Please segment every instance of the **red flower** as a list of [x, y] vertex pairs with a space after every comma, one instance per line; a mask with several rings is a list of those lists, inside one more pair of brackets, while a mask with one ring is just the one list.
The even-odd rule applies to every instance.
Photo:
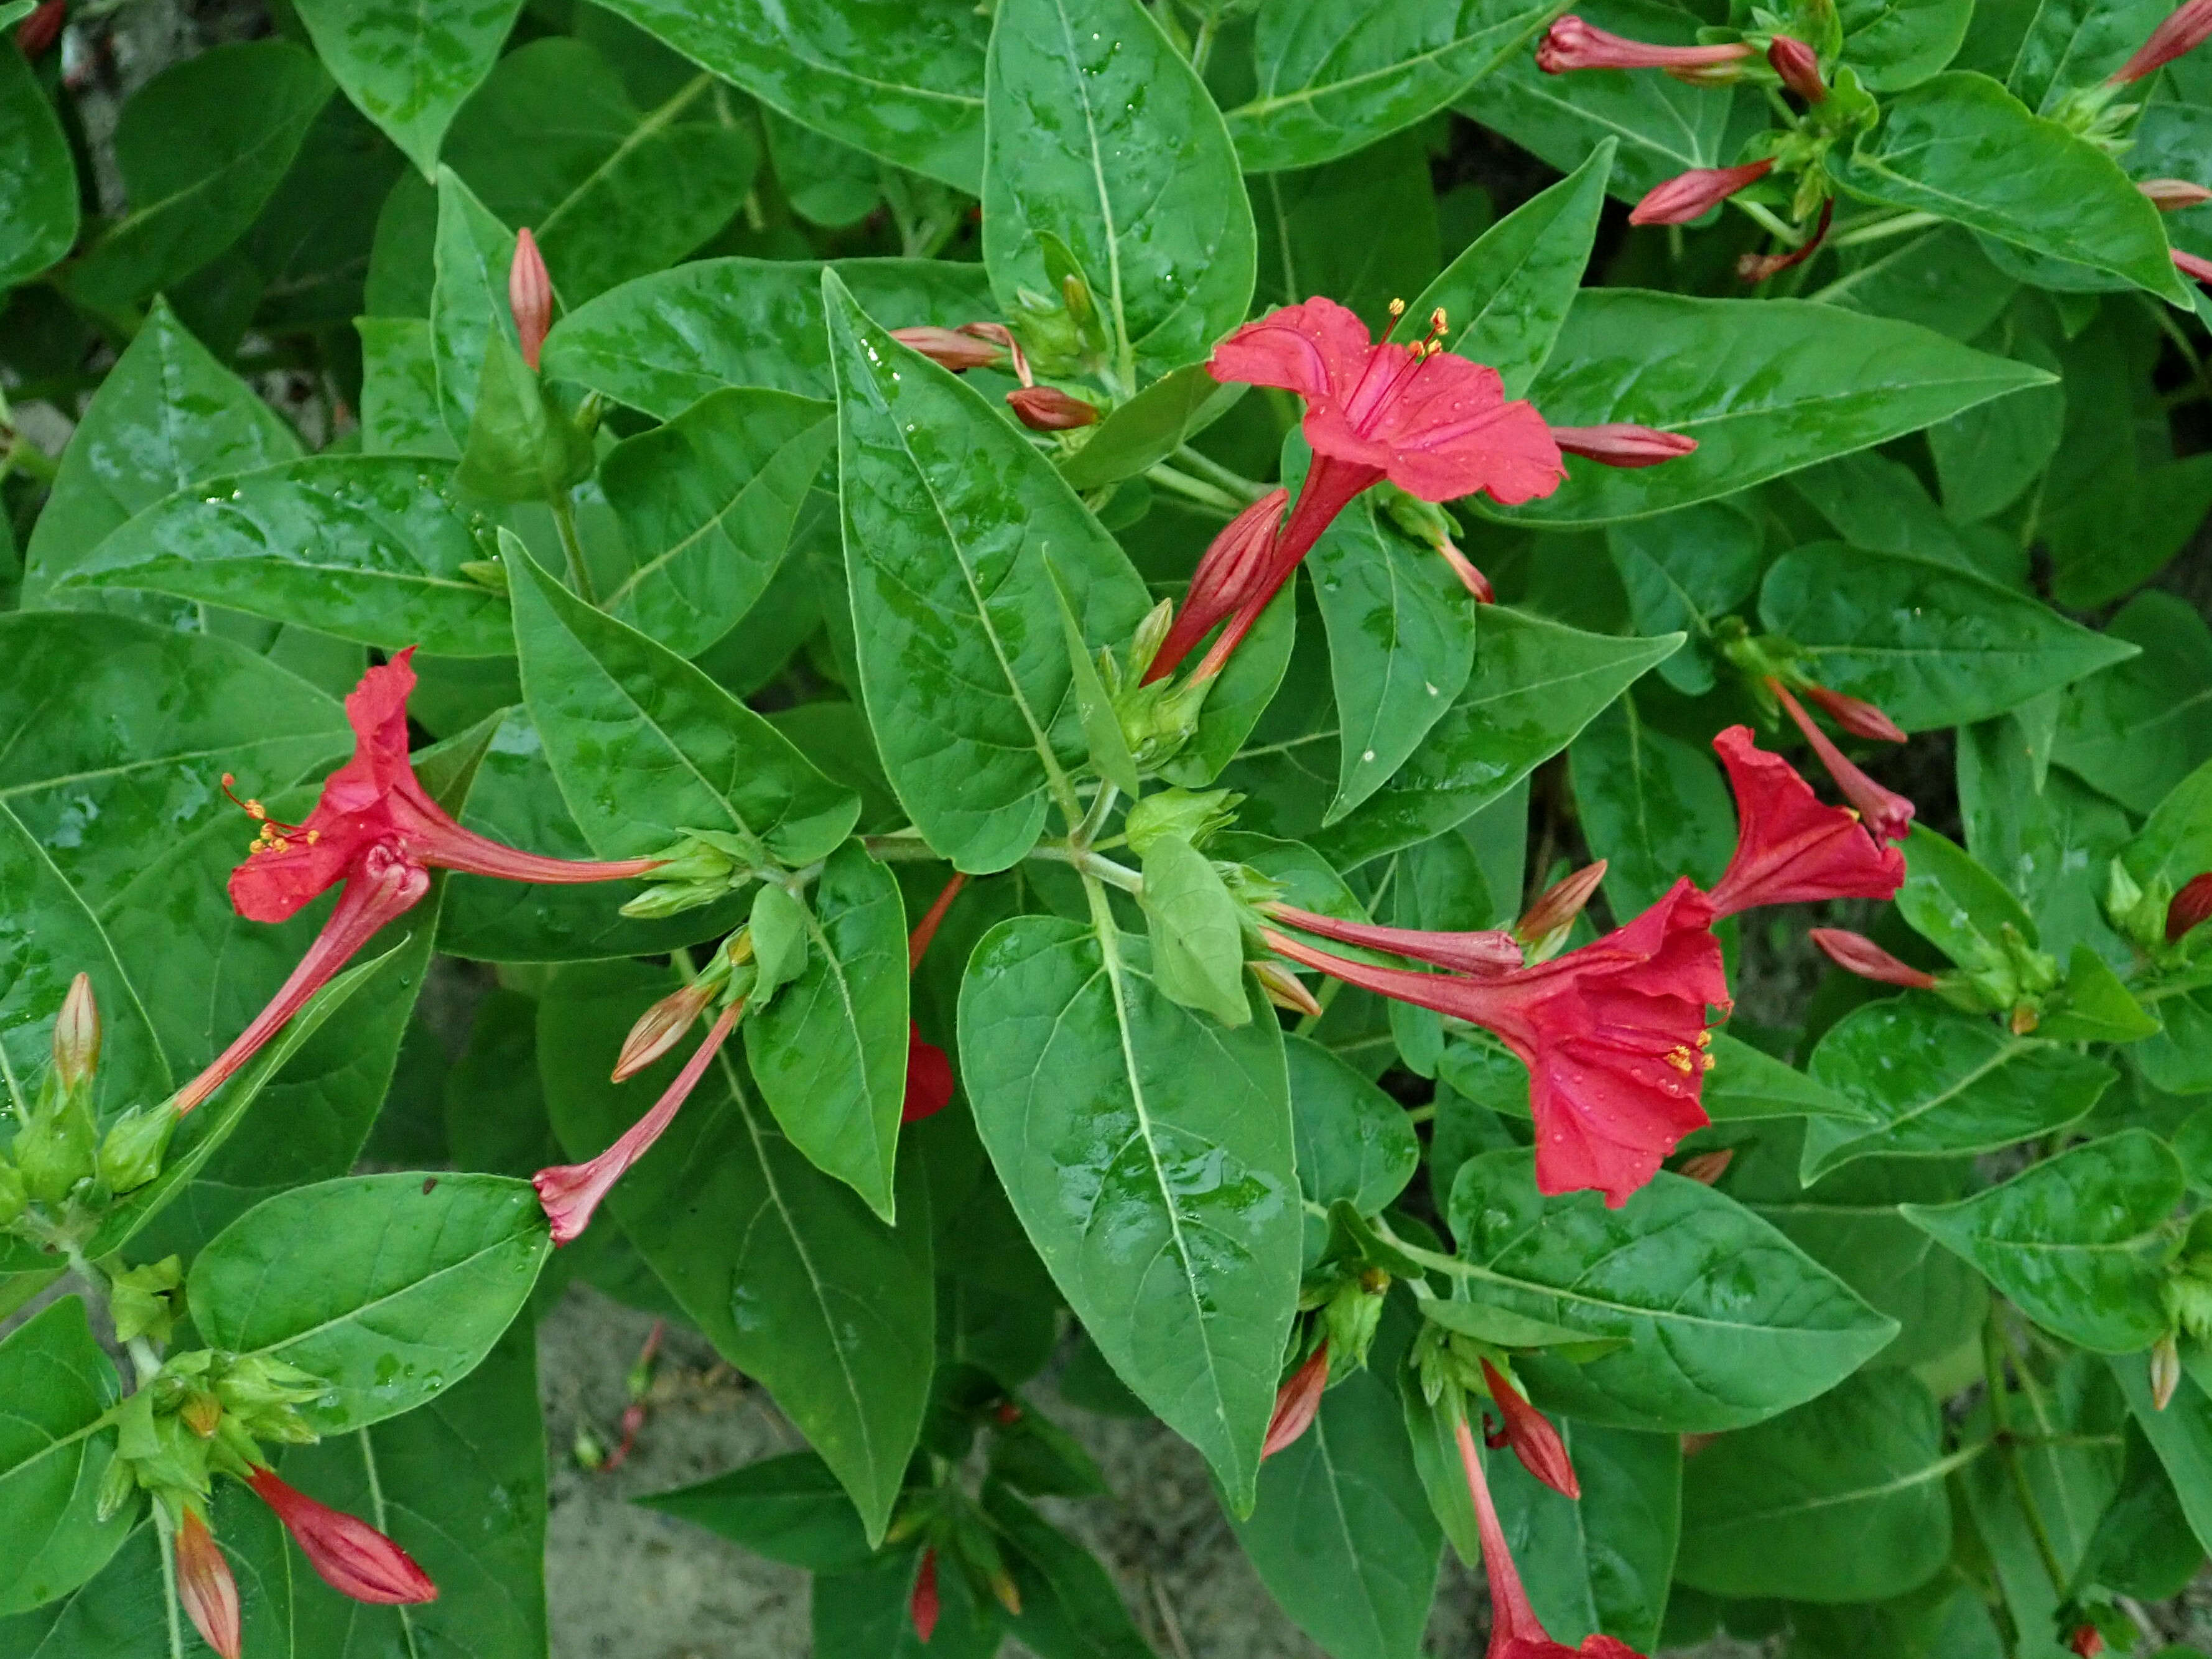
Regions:
[[1740, 838], [1730, 864], [1710, 897], [1716, 918], [1759, 906], [1848, 897], [1887, 898], [1893, 896], [1905, 879], [1905, 860], [1896, 848], [1881, 846], [1853, 812], [1824, 805], [1784, 758], [1755, 747], [1749, 727], [1737, 725], [1716, 736], [1712, 744], [1727, 770], [1737, 805]]
[[930, 1642], [939, 1615], [940, 1607], [937, 1584], [936, 1551], [933, 1547], [922, 1551], [909, 1601], [909, 1618], [918, 1639], [926, 1645]]
[[247, 1483], [276, 1514], [320, 1577], [340, 1593], [361, 1602], [380, 1605], [414, 1604], [436, 1600], [437, 1587], [399, 1545], [363, 1521], [321, 1504], [290, 1486], [270, 1469], [261, 1468], [247, 1477]]
[[1328, 1382], [1329, 1370], [1328, 1346], [1324, 1340], [1279, 1389], [1277, 1399], [1263, 1441], [1262, 1460], [1281, 1451], [1299, 1439], [1315, 1419]]
[[1694, 439], [1632, 423], [1617, 422], [1586, 428], [1552, 427], [1551, 436], [1562, 452], [1619, 468], [1635, 469], [1656, 465], [1694, 452], [1698, 446]]
[[[1693, 47], [1661, 46], [1626, 39], [1593, 27], [1577, 15], [1566, 15], [1554, 21], [1537, 49], [1538, 69], [1549, 75], [1579, 70], [1660, 68], [1672, 72], [1708, 70], [1732, 64], [1753, 55], [1754, 48], [1744, 42]], [[1706, 79], [1693, 73], [1683, 78]]]
[[2073, 1630], [2068, 1638], [2069, 1649], [2081, 1659], [2094, 1659], [2105, 1650], [2106, 1644], [2100, 1632], [2094, 1623], [2084, 1622]]
[[546, 1168], [532, 1177], [557, 1246], [572, 1242], [587, 1228], [598, 1205], [623, 1174], [647, 1152], [671, 1123], [736, 1024], [744, 1005], [741, 1000], [724, 1010], [695, 1053], [653, 1107], [606, 1150], [586, 1164]]
[[1694, 221], [1732, 195], [1765, 177], [1775, 165], [1771, 158], [1733, 167], [1692, 169], [1662, 182], [1647, 193], [1632, 211], [1628, 218], [1632, 225], [1681, 224]]
[[1698, 1103], [1704, 1072], [1709, 1067], [1706, 1006], [1729, 1004], [1720, 950], [1711, 932], [1712, 907], [1686, 877], [1640, 916], [1613, 933], [1548, 963], [1481, 978], [1464, 973], [1429, 974], [1378, 967], [1329, 956], [1269, 928], [1261, 936], [1278, 954], [1358, 986], [1483, 1026], [1501, 1038], [1528, 1066], [1536, 1134], [1536, 1185], [1546, 1194], [1595, 1188], [1616, 1208], [1648, 1182], [1679, 1140], [1709, 1121]]
[[16, 46], [26, 59], [35, 58], [51, 47], [60, 34], [66, 17], [66, 0], [42, 0], [16, 30]]
[[1769, 64], [1787, 87], [1810, 105], [1825, 101], [1828, 91], [1821, 79], [1817, 53], [1808, 44], [1785, 35], [1776, 35], [1771, 40], [1767, 54]]
[[223, 1659], [240, 1659], [242, 1640], [240, 1601], [234, 1578], [225, 1558], [199, 1514], [187, 1509], [178, 1528], [174, 1547], [179, 1601], [204, 1641]]
[[1815, 928], [1809, 931], [1810, 940], [1836, 964], [1849, 972], [1869, 980], [1908, 988], [1933, 989], [1938, 982], [1934, 975], [1905, 963], [1863, 935], [1844, 929]]
[[1643, 1659], [1635, 1650], [1617, 1638], [1601, 1633], [1587, 1638], [1578, 1649], [1553, 1641], [1537, 1617], [1513, 1562], [1468, 1425], [1463, 1418], [1455, 1425], [1456, 1437], [1470, 1496], [1475, 1507], [1481, 1542], [1481, 1555], [1491, 1596], [1492, 1624], [1486, 1659]]
[[2165, 936], [2167, 945], [2177, 944], [2190, 932], [2212, 916], [2212, 871], [2194, 877], [2177, 891], [2169, 904], [2165, 921]]
[[520, 228], [507, 278], [511, 314], [516, 328], [521, 356], [532, 370], [538, 369], [543, 345], [552, 323], [553, 293], [549, 273], [530, 228]]
[[1790, 692], [1777, 682], [1768, 683], [1838, 787], [1876, 837], [1891, 842], [1900, 842], [1908, 835], [1917, 810], [1910, 799], [1881, 787], [1849, 760], [1813, 721]]
[[954, 1077], [949, 1057], [942, 1048], [921, 1039], [917, 1024], [910, 1021], [910, 1036], [902, 1122], [914, 1122], [931, 1116], [948, 1104], [954, 1091]]
[[1498, 1439], [1487, 1442], [1493, 1446], [1510, 1445], [1528, 1472], [1545, 1485], [1571, 1498], [1580, 1498], [1579, 1483], [1564, 1442], [1550, 1421], [1528, 1402], [1486, 1357], [1480, 1363], [1487, 1389], [1500, 1413], [1503, 1425]]
[[[1443, 350], [1435, 334], [1414, 346], [1376, 342], [1353, 312], [1318, 296], [1243, 326], [1217, 347], [1208, 368], [1216, 380], [1277, 387], [1297, 393], [1307, 404], [1302, 428], [1314, 455], [1297, 501], [1245, 600], [1255, 617], [1339, 514], [1358, 494], [1385, 478], [1420, 499], [1438, 502], [1484, 491], [1508, 506], [1551, 494], [1565, 474], [1559, 452], [1541, 419], [1526, 401], [1506, 401], [1497, 371]], [[1179, 619], [1149, 671], [1154, 679], [1174, 669], [1203, 630], [1186, 630]]]
[[2109, 85], [2124, 85], [2146, 77], [2172, 61], [2193, 49], [2212, 35], [2212, 0], [2187, 0], [2158, 25], [2145, 42], [2109, 80]]

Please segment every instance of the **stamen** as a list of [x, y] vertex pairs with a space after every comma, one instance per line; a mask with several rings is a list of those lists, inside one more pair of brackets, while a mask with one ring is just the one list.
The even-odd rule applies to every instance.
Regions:
[[263, 821], [268, 816], [263, 805], [258, 799], [241, 799], [234, 792], [235, 775], [228, 772], [222, 775], [221, 781], [224, 794], [252, 818]]
[[1684, 1046], [1678, 1045], [1662, 1057], [1668, 1065], [1686, 1075], [1690, 1074], [1698, 1068], [1689, 1048]]
[[285, 823], [270, 817], [263, 804], [256, 799], [241, 799], [234, 792], [235, 775], [225, 773], [221, 779], [224, 793], [250, 817], [263, 825], [254, 850], [259, 850], [261, 842], [272, 842], [280, 850], [283, 843], [283, 836], [303, 834], [302, 826]]
[[1403, 315], [1407, 309], [1407, 302], [1401, 298], [1395, 298], [1389, 303], [1388, 313], [1394, 324]]
[[1710, 1048], [1712, 1042], [1712, 1036], [1711, 1030], [1699, 1030], [1696, 1038], [1697, 1046], [1701, 1050]]

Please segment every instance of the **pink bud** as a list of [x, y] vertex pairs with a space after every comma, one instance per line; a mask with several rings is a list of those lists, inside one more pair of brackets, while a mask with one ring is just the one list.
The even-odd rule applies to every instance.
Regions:
[[15, 38], [18, 49], [26, 59], [34, 59], [52, 46], [60, 34], [66, 16], [66, 0], [40, 0], [40, 3], [18, 27]]
[[2182, 1372], [2175, 1334], [2169, 1331], [2153, 1346], [2149, 1357], [2149, 1381], [2154, 1410], [2164, 1412], [2178, 1389]]
[[891, 337], [957, 374], [974, 368], [995, 367], [1005, 361], [1006, 354], [994, 344], [968, 333], [934, 325], [920, 325], [891, 330]]
[[1021, 385], [1026, 387], [1034, 385], [1033, 376], [1021, 343], [1011, 330], [1003, 324], [990, 322], [975, 322], [962, 325], [954, 331], [979, 340], [989, 342], [1003, 348], [1010, 356], [1013, 370]]
[[1771, 158], [1733, 167], [1692, 169], [1652, 188], [1629, 215], [1632, 225], [1680, 224], [1692, 222], [1735, 193], [1764, 178], [1775, 165]]
[[2201, 283], [2212, 283], [2212, 260], [2209, 260], [2178, 249], [2171, 249], [2170, 252], [2172, 263], [2185, 276]]
[[1821, 78], [1818, 56], [1809, 45], [1786, 35], [1776, 35], [1772, 40], [1767, 53], [1769, 64], [1785, 85], [1809, 104], [1820, 104], [1829, 95]]
[[1572, 923], [1595, 894], [1606, 872], [1608, 861], [1601, 859], [1561, 878], [1543, 892], [1515, 925], [1512, 936], [1523, 945], [1534, 945]]
[[2184, 936], [2212, 916], [2212, 872], [2198, 874], [2182, 886], [2170, 902], [2166, 920], [2165, 934], [2168, 945], [2178, 943]]
[[1435, 550], [1442, 556], [1471, 596], [1480, 604], [1494, 604], [1496, 600], [1494, 588], [1487, 578], [1464, 554], [1449, 537], [1439, 537]]
[[1807, 684], [1799, 688], [1808, 698], [1818, 704], [1841, 729], [1863, 738], [1896, 743], [1907, 742], [1907, 736], [1879, 706], [1815, 684]]
[[1270, 960], [1249, 965], [1257, 975], [1264, 994], [1273, 1006], [1317, 1019], [1325, 1012], [1322, 1005], [1286, 965]]
[[101, 1026], [89, 975], [80, 971], [71, 982], [52, 1030], [52, 1059], [63, 1086], [73, 1090], [89, 1083], [96, 1068], [101, 1041]]
[[2101, 1633], [2094, 1623], [2085, 1622], [2074, 1628], [2068, 1639], [2069, 1648], [2081, 1659], [2094, 1659], [2104, 1651], [2106, 1644]]
[[1229, 623], [1204, 660], [1218, 670], [1267, 606], [1284, 579], [1273, 558], [1288, 491], [1277, 488], [1247, 507], [1218, 532], [1199, 562], [1185, 597], [1142, 679], [1147, 684], [1170, 674], [1204, 636], [1225, 618]]
[[1909, 833], [1917, 810], [1911, 799], [1881, 787], [1840, 752], [1787, 689], [1770, 678], [1769, 684], [1852, 807], [1858, 811], [1869, 831], [1881, 840], [1900, 842]]
[[718, 988], [704, 979], [693, 981], [653, 1004], [637, 1019], [626, 1037], [610, 1079], [619, 1084], [647, 1068], [677, 1045], [712, 1000]]
[[1262, 1458], [1272, 1456], [1296, 1442], [1313, 1422], [1327, 1384], [1328, 1374], [1328, 1346], [1324, 1340], [1279, 1389], [1276, 1403], [1263, 1441]]
[[1079, 428], [1096, 423], [1099, 417], [1096, 406], [1050, 386], [1024, 386], [1006, 394], [1006, 400], [1024, 425], [1036, 431], [1054, 432]]
[[1618, 468], [1633, 469], [1656, 465], [1696, 451], [1698, 443], [1689, 437], [1631, 423], [1612, 423], [1586, 428], [1551, 428], [1551, 434], [1557, 447], [1565, 452]]
[[2212, 35], [2212, 0], [2187, 0], [2155, 27], [2145, 42], [2109, 80], [2108, 84], [2124, 85], [2148, 76], [2166, 64], [2194, 49]]
[[326, 1506], [290, 1486], [270, 1469], [261, 1468], [247, 1477], [247, 1484], [276, 1513], [321, 1578], [335, 1589], [357, 1601], [379, 1605], [416, 1604], [436, 1600], [437, 1587], [400, 1546], [359, 1518]]
[[1693, 1155], [1683, 1160], [1677, 1170], [1681, 1176], [1709, 1187], [1715, 1185], [1732, 1162], [1735, 1149], [1731, 1147], [1714, 1150]]
[[1914, 989], [1933, 989], [1937, 982], [1934, 975], [1905, 963], [1861, 934], [1844, 929], [1814, 928], [1808, 934], [1813, 943], [1837, 965], [1855, 975], [1875, 981]]
[[933, 1547], [922, 1552], [915, 1583], [910, 1595], [908, 1610], [910, 1620], [918, 1639], [926, 1645], [930, 1642], [939, 1619], [940, 1607], [937, 1581], [936, 1550]]
[[235, 1582], [228, 1564], [200, 1515], [187, 1509], [176, 1533], [175, 1549], [179, 1601], [207, 1645], [224, 1659], [240, 1659], [242, 1643], [240, 1606]]
[[508, 295], [521, 355], [532, 370], [538, 369], [543, 343], [551, 326], [553, 295], [549, 274], [530, 228], [519, 229], [509, 274]]
[[1753, 55], [1754, 49], [1745, 42], [1694, 47], [1661, 46], [1626, 39], [1591, 26], [1577, 15], [1566, 15], [1553, 22], [1536, 53], [1538, 69], [1549, 75], [1579, 70], [1660, 68], [1673, 71], [1711, 69], [1735, 64]]
[[1528, 1473], [1540, 1482], [1570, 1498], [1579, 1498], [1579, 1483], [1563, 1440], [1549, 1420], [1528, 1401], [1486, 1357], [1480, 1361], [1486, 1382], [1502, 1418], [1504, 1443], [1508, 1443]]
[[2136, 188], [2161, 211], [2176, 211], [2195, 207], [2212, 199], [2212, 190], [2190, 180], [2169, 178], [2161, 178], [2138, 181]]

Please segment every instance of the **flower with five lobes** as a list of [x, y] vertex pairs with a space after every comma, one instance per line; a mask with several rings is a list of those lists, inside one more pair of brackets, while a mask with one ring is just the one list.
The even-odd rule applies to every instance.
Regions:
[[434, 867], [536, 883], [569, 884], [627, 878], [655, 868], [659, 860], [582, 861], [557, 859], [512, 848], [465, 829], [434, 802], [416, 777], [409, 756], [406, 704], [416, 681], [410, 647], [367, 672], [344, 703], [356, 740], [355, 756], [328, 777], [316, 806], [302, 825], [278, 823], [254, 800], [242, 804], [261, 827], [246, 859], [231, 873], [228, 890], [237, 913], [254, 921], [283, 922], [331, 886], [343, 884], [337, 908], [295, 970], [245, 1031], [174, 1099], [179, 1116], [204, 1101], [255, 1054], [376, 932], [422, 899]]

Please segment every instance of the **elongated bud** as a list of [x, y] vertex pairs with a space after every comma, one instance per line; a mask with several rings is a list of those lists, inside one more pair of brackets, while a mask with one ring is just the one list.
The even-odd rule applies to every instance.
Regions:
[[212, 1393], [196, 1391], [187, 1396], [179, 1413], [179, 1420], [197, 1437], [204, 1440], [213, 1438], [222, 1425], [225, 1413], [222, 1401]]
[[1814, 684], [1806, 684], [1799, 688], [1806, 697], [1816, 703], [1844, 731], [1863, 738], [1895, 743], [1906, 743], [1907, 736], [1878, 705]]
[[1938, 982], [1934, 975], [1905, 963], [1864, 936], [1845, 929], [1814, 928], [1808, 933], [1811, 941], [1838, 966], [1858, 976], [1875, 981], [1913, 989], [1934, 989]]
[[1096, 406], [1051, 386], [1022, 386], [1006, 394], [1006, 400], [1021, 422], [1030, 429], [1043, 432], [1056, 432], [1080, 428], [1095, 423], [1100, 416]]
[[1565, 1443], [1550, 1421], [1528, 1401], [1486, 1357], [1480, 1361], [1483, 1376], [1492, 1398], [1498, 1408], [1503, 1425], [1501, 1443], [1510, 1444], [1519, 1461], [1536, 1480], [1571, 1498], [1579, 1498], [1579, 1483]]
[[52, 1030], [52, 1059], [60, 1082], [65, 1089], [75, 1090], [91, 1083], [96, 1069], [101, 1039], [101, 1025], [89, 975], [81, 972], [72, 980]]
[[891, 330], [891, 337], [957, 374], [978, 368], [994, 368], [1006, 360], [1006, 352], [988, 341], [954, 330], [935, 325], [920, 325]]
[[2189, 180], [2169, 177], [2137, 181], [2137, 189], [2160, 210], [2169, 212], [2190, 209], [2212, 200], [2212, 190]]
[[2152, 1346], [2149, 1356], [2149, 1380], [2154, 1409], [2162, 1412], [2166, 1409], [2178, 1389], [2182, 1372], [2176, 1335], [2170, 1330]]
[[1774, 165], [1771, 158], [1738, 167], [1692, 169], [1656, 185], [1638, 202], [1629, 216], [1632, 225], [1668, 225], [1690, 223], [1739, 191], [1766, 176]]
[[260, 1468], [248, 1477], [248, 1485], [277, 1515], [319, 1577], [333, 1589], [357, 1601], [376, 1605], [419, 1604], [437, 1599], [438, 1588], [402, 1547], [364, 1521], [323, 1504], [289, 1486], [270, 1469]]
[[194, 1626], [209, 1646], [223, 1659], [240, 1659], [242, 1642], [240, 1608], [236, 1584], [228, 1564], [199, 1514], [187, 1510], [179, 1527], [175, 1544], [179, 1600]]
[[1713, 70], [1739, 63], [1753, 55], [1755, 49], [1747, 43], [1690, 47], [1661, 46], [1624, 38], [1590, 25], [1579, 17], [1570, 14], [1554, 21], [1538, 48], [1535, 60], [1540, 70], [1550, 75], [1580, 70], [1659, 68], [1671, 71]]
[[1771, 678], [1767, 683], [1852, 807], [1859, 812], [1869, 832], [1881, 840], [1900, 842], [1909, 833], [1917, 809], [1910, 799], [1881, 786], [1841, 753], [1787, 689]]
[[26, 59], [33, 59], [52, 47], [59, 36], [66, 19], [66, 0], [40, 0], [40, 3], [18, 27], [15, 36], [18, 49]]
[[1694, 1155], [1683, 1160], [1678, 1167], [1678, 1173], [1701, 1184], [1710, 1187], [1716, 1185], [1733, 1160], [1735, 1148], [1721, 1148]]
[[2094, 1659], [2104, 1651], [2106, 1644], [2102, 1634], [2094, 1624], [2085, 1621], [2074, 1628], [2068, 1638], [2069, 1649], [2081, 1659]]
[[908, 1618], [918, 1639], [927, 1645], [931, 1640], [939, 1616], [940, 1607], [937, 1580], [937, 1552], [933, 1547], [922, 1551], [908, 1604]]
[[1695, 452], [1698, 441], [1682, 434], [1669, 433], [1632, 423], [1610, 423], [1589, 428], [1551, 428], [1551, 436], [1563, 452], [1618, 468], [1636, 469], [1659, 465]]
[[1524, 946], [1538, 946], [1572, 924], [1593, 897], [1607, 869], [1607, 860], [1599, 860], [1561, 878], [1544, 891], [1515, 925], [1512, 936]]
[[[1237, 515], [1215, 538], [1200, 560], [1175, 621], [1142, 678], [1147, 684], [1172, 672], [1209, 630], [1226, 618], [1230, 623], [1221, 637], [1231, 648], [1256, 619], [1280, 581], [1271, 558], [1289, 495], [1279, 488], [1267, 493]], [[1218, 643], [1207, 659], [1224, 654]]]
[[2212, 36], [2212, 0], [2188, 0], [2159, 24], [2140, 48], [2109, 79], [2109, 85], [2125, 85], [2143, 79], [2176, 58], [2190, 52]]
[[1263, 1441], [1262, 1458], [1273, 1455], [1296, 1442], [1313, 1422], [1328, 1382], [1329, 1365], [1328, 1343], [1324, 1340], [1279, 1389], [1276, 1403]]
[[552, 323], [552, 290], [550, 276], [530, 228], [519, 229], [508, 279], [508, 296], [520, 352], [526, 364], [534, 371], [539, 367], [542, 347]]
[[651, 1066], [680, 1042], [716, 994], [719, 985], [702, 976], [653, 1004], [635, 1022], [625, 1039], [611, 1074], [611, 1080], [619, 1083]]
[[1433, 544], [1437, 552], [1443, 557], [1470, 595], [1480, 604], [1494, 604], [1496, 600], [1494, 587], [1484, 573], [1469, 560], [1449, 536], [1439, 538]]
[[2165, 923], [2165, 939], [2169, 945], [2175, 944], [2212, 915], [2212, 871], [2194, 877], [2177, 891], [2168, 906]]
[[1016, 376], [1024, 388], [1034, 385], [1034, 375], [1020, 342], [1011, 329], [1002, 324], [993, 322], [975, 322], [959, 325], [954, 332], [1002, 347], [1009, 356]]
[[2201, 283], [2212, 283], [2212, 262], [2179, 249], [2171, 249], [2170, 253], [2172, 263], [2185, 276]]
[[1256, 974], [1265, 995], [1273, 1006], [1318, 1019], [1324, 1011], [1320, 1002], [1287, 966], [1271, 959], [1247, 965]]
[[1821, 78], [1817, 52], [1806, 43], [1785, 35], [1776, 35], [1772, 40], [1767, 53], [1769, 64], [1788, 88], [1810, 105], [1824, 102], [1829, 93]]

